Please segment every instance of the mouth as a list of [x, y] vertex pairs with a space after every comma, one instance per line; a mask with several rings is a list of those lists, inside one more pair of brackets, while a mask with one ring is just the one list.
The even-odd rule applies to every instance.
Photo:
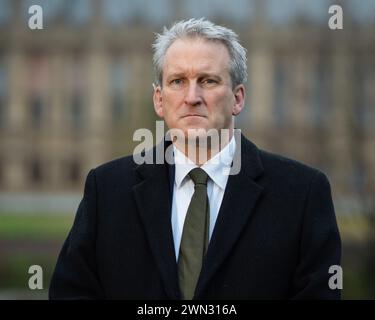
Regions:
[[180, 118], [193, 117], [201, 117], [205, 118], [207, 117], [199, 114], [187, 114], [185, 115]]

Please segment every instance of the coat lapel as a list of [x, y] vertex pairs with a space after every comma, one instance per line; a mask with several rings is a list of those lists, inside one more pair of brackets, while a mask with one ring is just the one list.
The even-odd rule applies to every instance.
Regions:
[[263, 169], [256, 146], [241, 135], [241, 141], [236, 141], [241, 144], [241, 153], [236, 151], [235, 157], [241, 156], [241, 169], [239, 174], [229, 176], [228, 181], [218, 216], [210, 242], [207, 253], [204, 260], [202, 269], [195, 293], [195, 298], [199, 299], [204, 292], [204, 290], [214, 274], [219, 268], [231, 251], [235, 244], [240, 234], [253, 212], [253, 209], [263, 189], [254, 180], [262, 173]]
[[[263, 190], [254, 180], [262, 174], [263, 170], [257, 147], [241, 135], [241, 140], [236, 142], [241, 144], [241, 152], [236, 152], [235, 157], [240, 157], [241, 167], [239, 174], [229, 176], [227, 185], [209, 246], [198, 282], [195, 295], [196, 300], [201, 298], [209, 282], [230, 253], [252, 213], [256, 203]], [[179, 292], [177, 266], [174, 250], [173, 236], [171, 222], [172, 192], [170, 179], [173, 183], [174, 168], [166, 164], [142, 164], [136, 170], [141, 178], [141, 182], [133, 187], [133, 190], [140, 216], [142, 220], [152, 252], [162, 278], [167, 295], [171, 299], [179, 299]]]
[[136, 170], [143, 181], [133, 187], [133, 190], [140, 216], [143, 223], [150, 247], [162, 278], [167, 295], [171, 299], [175, 299], [179, 298], [177, 267], [175, 255], [172, 229], [171, 224], [171, 200], [169, 175], [168, 164], [142, 164]]

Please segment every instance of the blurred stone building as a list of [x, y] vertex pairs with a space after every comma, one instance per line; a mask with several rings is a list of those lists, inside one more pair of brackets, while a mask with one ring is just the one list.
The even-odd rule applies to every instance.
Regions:
[[[0, 0], [0, 116], [0, 193], [81, 191], [84, 179], [89, 169], [113, 158], [132, 153], [134, 147], [133, 132], [142, 127], [155, 131], [155, 117], [152, 105], [152, 59], [151, 44], [155, 33], [178, 19], [203, 16], [230, 27], [239, 33], [242, 43], [248, 50], [249, 76], [246, 107], [235, 125], [260, 147], [305, 162], [326, 172], [330, 179], [335, 198], [340, 201], [371, 199], [375, 192], [375, 90], [375, 6], [369, 1], [333, 1], [342, 5], [344, 12], [344, 29], [332, 31], [328, 27], [328, 8], [332, 1], [326, 0], [313, 1], [201, 0], [188, 1], [70, 0], [30, 1], [26, 0]], [[27, 23], [29, 18], [28, 9], [32, 4], [40, 4], [44, 11], [44, 30], [30, 30]]]

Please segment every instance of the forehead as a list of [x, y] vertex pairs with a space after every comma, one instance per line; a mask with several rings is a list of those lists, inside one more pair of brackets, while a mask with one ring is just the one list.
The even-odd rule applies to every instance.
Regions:
[[208, 40], [200, 38], [185, 38], [176, 40], [167, 50], [163, 63], [163, 72], [185, 72], [189, 71], [204, 72], [221, 72], [228, 71], [230, 57], [228, 49], [222, 42], [218, 41]]

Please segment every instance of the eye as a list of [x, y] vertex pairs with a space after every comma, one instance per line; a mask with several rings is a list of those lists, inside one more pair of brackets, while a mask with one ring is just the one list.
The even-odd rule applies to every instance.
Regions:
[[179, 85], [183, 84], [183, 80], [181, 79], [174, 79], [170, 81], [170, 84], [173, 85]]
[[210, 78], [205, 78], [207, 79], [203, 79], [202, 84], [208, 85], [217, 84], [218, 82], [217, 80]]

